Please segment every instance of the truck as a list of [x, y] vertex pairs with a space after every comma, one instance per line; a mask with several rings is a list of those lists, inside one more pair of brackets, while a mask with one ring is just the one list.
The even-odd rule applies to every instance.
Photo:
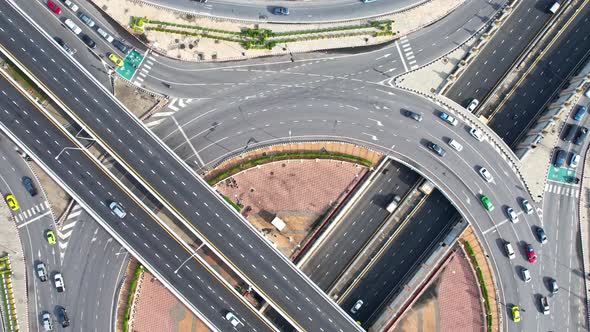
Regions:
[[548, 300], [549, 299], [545, 296], [544, 295], [541, 299], [541, 303], [542, 311], [544, 315], [548, 315], [550, 314], [550, 310]]
[[386, 208], [386, 209], [389, 213], [393, 213], [394, 211], [397, 207], [398, 206], [400, 201], [401, 201], [401, 197], [397, 195], [395, 195], [391, 203], [390, 202]]

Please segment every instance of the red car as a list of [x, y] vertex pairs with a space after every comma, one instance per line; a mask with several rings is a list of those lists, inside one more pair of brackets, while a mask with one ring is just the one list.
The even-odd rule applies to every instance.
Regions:
[[52, 0], [48, 0], [47, 2], [47, 6], [56, 14], [58, 15], [61, 14], [61, 8], [55, 4]]
[[533, 248], [531, 244], [527, 244], [527, 254], [528, 260], [530, 263], [534, 263], [537, 261], [537, 257]]

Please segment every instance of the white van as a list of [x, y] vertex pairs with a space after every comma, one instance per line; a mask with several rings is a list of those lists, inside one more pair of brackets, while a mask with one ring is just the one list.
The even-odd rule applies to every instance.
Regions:
[[76, 25], [71, 19], [66, 19], [65, 22], [64, 22], [67, 27], [77, 35], [78, 35], [82, 32], [81, 28]]
[[527, 283], [531, 281], [531, 277], [530, 272], [528, 269], [524, 268], [522, 270], [522, 276], [523, 280]]
[[510, 259], [514, 259], [516, 257], [515, 254], [514, 250], [510, 242], [505, 242], [505, 245], [504, 245], [506, 253], [509, 258]]
[[450, 146], [455, 150], [459, 152], [462, 151], [463, 147], [462, 145], [455, 140], [453, 139], [449, 139], [448, 144]]
[[96, 30], [99, 35], [101, 36], [110, 43], [112, 43], [114, 39], [114, 38], [105, 31], [99, 27]]

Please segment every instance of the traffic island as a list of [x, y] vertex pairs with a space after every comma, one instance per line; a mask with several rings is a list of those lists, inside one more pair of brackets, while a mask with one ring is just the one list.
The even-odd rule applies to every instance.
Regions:
[[189, 13], [180, 12], [131, 0], [93, 0], [94, 4], [152, 49], [166, 56], [188, 61], [206, 61], [233, 60], [272, 55], [281, 55], [331, 49], [355, 47], [380, 44], [387, 42], [431, 24], [443, 18], [449, 13], [462, 4], [465, 0], [429, 0], [413, 7], [399, 12], [382, 16], [345, 22], [304, 24], [294, 23], [257, 23], [215, 18]]

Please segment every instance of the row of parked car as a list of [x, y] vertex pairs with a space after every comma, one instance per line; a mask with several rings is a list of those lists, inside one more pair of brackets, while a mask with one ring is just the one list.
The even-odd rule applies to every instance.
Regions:
[[[579, 146], [583, 144], [587, 137], [589, 129], [583, 126], [579, 126], [574, 123], [569, 124], [565, 124], [562, 134], [562, 140], [567, 143], [571, 142], [574, 144]], [[557, 149], [553, 163], [555, 167], [563, 167], [568, 159], [568, 152], [563, 149]], [[575, 122], [578, 122], [582, 120], [587, 111], [587, 107], [583, 106], [578, 106], [572, 117]], [[580, 155], [574, 151], [570, 152], [568, 166], [575, 169], [578, 165], [580, 160]]]

